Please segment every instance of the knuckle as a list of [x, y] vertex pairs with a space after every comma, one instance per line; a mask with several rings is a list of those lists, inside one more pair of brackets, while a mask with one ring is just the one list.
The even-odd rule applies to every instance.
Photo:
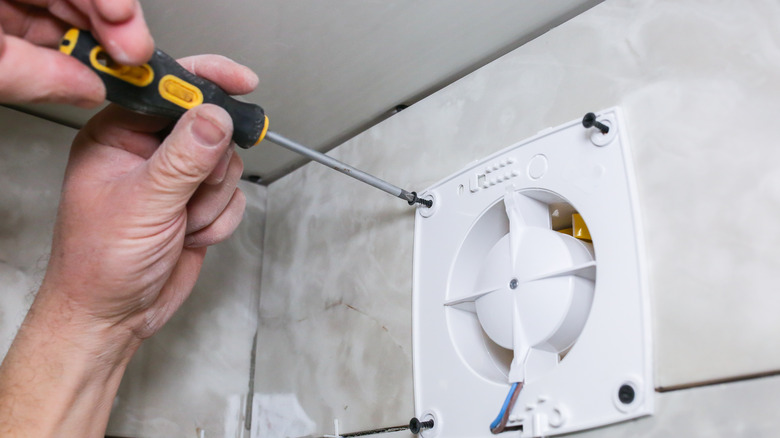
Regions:
[[171, 147], [166, 153], [161, 155], [161, 171], [167, 178], [182, 179], [188, 181], [195, 181], [201, 179], [203, 175], [209, 171], [208, 165], [197, 159], [182, 148], [178, 147]]

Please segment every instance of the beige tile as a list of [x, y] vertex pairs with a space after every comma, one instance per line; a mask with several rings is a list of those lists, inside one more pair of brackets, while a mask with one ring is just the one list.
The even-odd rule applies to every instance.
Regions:
[[[670, 386], [779, 369], [780, 349], [767, 348], [780, 332], [780, 320], [774, 316], [780, 301], [775, 291], [780, 269], [780, 230], [770, 220], [780, 212], [776, 118], [780, 105], [778, 41], [780, 8], [773, 0], [754, 1], [736, 8], [731, 4], [654, 0], [650, 1], [608, 1], [343, 144], [332, 153], [337, 158], [408, 189], [422, 189], [473, 161], [535, 134], [539, 130], [581, 117], [587, 112], [616, 105], [624, 109], [634, 154], [650, 277], [657, 385]], [[407, 421], [412, 412], [410, 312], [413, 212], [401, 202], [318, 165], [313, 163], [269, 186], [269, 217], [260, 313], [261, 343], [276, 353], [258, 355], [258, 385], [298, 394], [308, 415], [326, 430], [335, 416], [352, 430]]]

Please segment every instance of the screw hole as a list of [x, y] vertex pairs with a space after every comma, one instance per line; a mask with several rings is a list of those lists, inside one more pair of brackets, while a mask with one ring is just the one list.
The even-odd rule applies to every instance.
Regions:
[[619, 388], [618, 394], [618, 398], [620, 402], [627, 405], [632, 403], [635, 399], [636, 394], [634, 389], [631, 385], [625, 384]]

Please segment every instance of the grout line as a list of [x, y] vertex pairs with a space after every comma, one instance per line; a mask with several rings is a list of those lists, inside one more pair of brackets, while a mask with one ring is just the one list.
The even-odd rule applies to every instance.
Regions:
[[246, 431], [251, 431], [253, 407], [253, 401], [255, 382], [256, 355], [257, 345], [257, 338], [258, 330], [256, 329], [253, 339], [251, 351], [249, 377], [247, 399], [246, 405], [244, 427]]
[[719, 385], [721, 384], [736, 383], [746, 381], [755, 380], [764, 378], [780, 376], [780, 370], [771, 371], [724, 378], [703, 381], [669, 386], [663, 386], [656, 388], [656, 392], [661, 393], [671, 392], [696, 388]]

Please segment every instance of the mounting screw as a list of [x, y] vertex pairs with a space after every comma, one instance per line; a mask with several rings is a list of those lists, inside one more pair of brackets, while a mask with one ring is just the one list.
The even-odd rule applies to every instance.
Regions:
[[620, 402], [627, 405], [632, 403], [636, 396], [634, 388], [630, 385], [624, 383], [619, 389], [618, 394], [618, 398]]
[[416, 435], [420, 433], [420, 432], [424, 430], [431, 429], [434, 427], [434, 420], [432, 419], [425, 421], [421, 421], [415, 417], [410, 420], [409, 427], [411, 433]]
[[519, 283], [517, 279], [512, 279], [509, 284], [510, 289], [515, 289], [518, 287]]
[[262, 184], [262, 178], [260, 175], [250, 174], [248, 175], [242, 175], [242, 179], [254, 183], [263, 185]]
[[582, 124], [585, 128], [589, 128], [594, 127], [598, 129], [603, 135], [609, 133], [609, 126], [604, 125], [604, 124], [597, 121], [597, 117], [594, 113], [590, 112], [583, 117]]
[[408, 202], [409, 205], [412, 206], [416, 203], [420, 204], [430, 209], [433, 205], [433, 201], [428, 199], [420, 198], [416, 192], [411, 192], [412, 197]]

